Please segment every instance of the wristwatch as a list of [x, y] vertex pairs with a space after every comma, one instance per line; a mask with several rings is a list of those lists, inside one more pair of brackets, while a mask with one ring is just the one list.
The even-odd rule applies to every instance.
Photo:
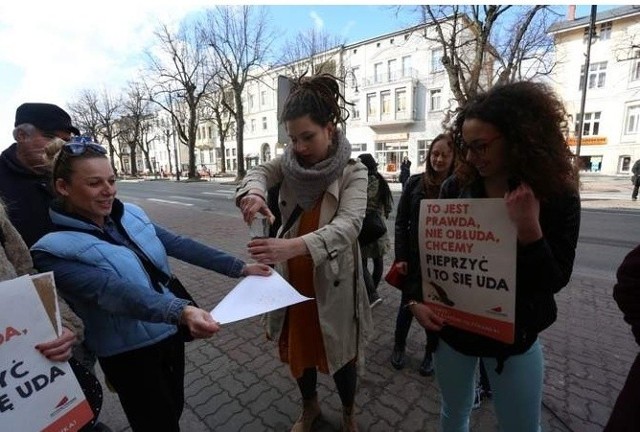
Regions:
[[414, 305], [419, 304], [419, 302], [415, 300], [409, 300], [404, 306], [405, 308], [409, 308]]

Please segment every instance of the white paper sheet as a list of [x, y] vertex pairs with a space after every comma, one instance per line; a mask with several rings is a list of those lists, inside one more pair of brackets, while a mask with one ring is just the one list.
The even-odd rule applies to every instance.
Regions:
[[301, 295], [279, 274], [274, 270], [270, 276], [248, 276], [238, 283], [231, 292], [229, 292], [211, 312], [212, 317], [221, 324], [225, 324], [241, 320], [312, 299]]

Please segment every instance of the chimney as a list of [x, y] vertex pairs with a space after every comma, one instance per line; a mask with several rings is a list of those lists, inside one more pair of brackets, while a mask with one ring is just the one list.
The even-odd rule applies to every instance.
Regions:
[[567, 15], [566, 17], [567, 21], [571, 21], [575, 20], [576, 6], [577, 5], [569, 5], [568, 8]]

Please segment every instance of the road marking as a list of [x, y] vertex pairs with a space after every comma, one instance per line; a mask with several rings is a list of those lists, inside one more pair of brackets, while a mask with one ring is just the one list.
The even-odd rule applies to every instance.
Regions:
[[182, 199], [189, 200], [197, 201], [202, 202], [208, 202], [210, 201], [205, 199], [192, 197], [184, 196], [167, 196], [170, 198]]
[[230, 191], [224, 192], [225, 191], [221, 191], [219, 192], [201, 192], [202, 194], [207, 195], [218, 196], [226, 198], [230, 200], [234, 199], [235, 192], [234, 191]]
[[193, 204], [191, 203], [186, 203], [175, 201], [166, 200], [154, 198], [147, 198], [148, 201], [158, 202], [172, 204], [180, 205], [185, 206], [193, 206]]

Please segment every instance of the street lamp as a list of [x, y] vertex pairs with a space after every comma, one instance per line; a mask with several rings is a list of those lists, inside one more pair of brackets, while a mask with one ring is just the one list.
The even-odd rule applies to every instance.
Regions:
[[[348, 78], [351, 77], [351, 82], [354, 87], [354, 93], [356, 96], [359, 92], [357, 80], [357, 77], [354, 71], [354, 67], [349, 68], [349, 69], [342, 67], [343, 72], [342, 75], [343, 76], [345, 91], [346, 89], [347, 81]], [[346, 120], [343, 126], [344, 137], [348, 136], [347, 135]], [[346, 98], [344, 101], [345, 105], [348, 104], [352, 106], [356, 104], [346, 101]], [[346, 106], [342, 106], [346, 110]], [[345, 94], [346, 97], [346, 90]]]
[[[591, 11], [590, 22], [588, 32], [587, 45], [587, 49], [584, 68], [584, 76], [580, 109], [580, 118], [578, 122], [578, 132], [575, 155], [578, 165], [580, 162], [580, 154], [583, 131], [583, 124], [585, 116], [584, 110], [585, 110], [587, 88], [589, 79], [590, 55], [592, 41], [592, 37], [596, 37], [595, 32], [595, 24], [597, 9], [597, 5], [591, 5]], [[578, 168], [580, 168], [579, 164]]]

